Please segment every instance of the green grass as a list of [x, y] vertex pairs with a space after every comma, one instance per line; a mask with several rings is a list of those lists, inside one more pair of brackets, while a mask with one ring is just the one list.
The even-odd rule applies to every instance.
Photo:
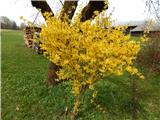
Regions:
[[[70, 89], [69, 87], [66, 89], [67, 84], [63, 83], [58, 85], [54, 87], [47, 87], [44, 82], [47, 72], [48, 60], [42, 56], [37, 54], [30, 49], [25, 47], [24, 45], [22, 33], [21, 31], [2, 31], [2, 69], [2, 97], [2, 111], [1, 115], [3, 120], [58, 120], [56, 119], [65, 120], [69, 120], [70, 114], [65, 115], [64, 112], [66, 104], [71, 112], [72, 108], [73, 97], [69, 91]], [[96, 88], [98, 91], [98, 95], [96, 99], [96, 103], [101, 105], [105, 109], [105, 113], [102, 112], [89, 102], [91, 96], [91, 92], [87, 91], [83, 97], [83, 101], [79, 112], [78, 119], [87, 120], [131, 120], [132, 110], [132, 96], [131, 81], [127, 74], [124, 76], [118, 77], [112, 76], [101, 81], [96, 84]], [[138, 110], [137, 117], [138, 120], [160, 120], [160, 75], [155, 75], [146, 73], [146, 80], [136, 80], [137, 88], [137, 96], [139, 103], [137, 106]]]

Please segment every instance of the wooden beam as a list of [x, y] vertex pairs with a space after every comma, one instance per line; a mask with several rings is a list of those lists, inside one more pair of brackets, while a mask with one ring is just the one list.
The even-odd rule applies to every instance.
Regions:
[[86, 20], [93, 18], [94, 12], [95, 11], [103, 12], [101, 11], [104, 10], [105, 2], [106, 1], [102, 0], [100, 1], [90, 1], [86, 7], [84, 7], [81, 13], [82, 17], [81, 16], [81, 21], [84, 22]]
[[31, 2], [32, 6], [38, 8], [36, 9], [40, 9], [44, 18], [45, 18], [44, 14], [42, 13], [49, 12], [53, 15], [51, 16], [54, 16], [54, 14], [49, 6], [46, 1], [47, 0], [31, 0]]
[[60, 15], [60, 19], [61, 17], [63, 20], [64, 15], [67, 15], [69, 19], [73, 19], [72, 18], [75, 12], [77, 5], [78, 1], [77, 0], [73, 0], [71, 1], [65, 0], [64, 3], [63, 5], [62, 3], [63, 7]]

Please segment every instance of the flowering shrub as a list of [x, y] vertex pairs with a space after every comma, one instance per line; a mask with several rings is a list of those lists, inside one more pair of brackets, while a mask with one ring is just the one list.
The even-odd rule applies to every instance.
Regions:
[[[126, 27], [112, 27], [111, 25], [110, 18], [104, 18], [96, 17], [94, 24], [89, 20], [82, 23], [78, 18], [73, 24], [68, 24], [71, 22], [67, 19], [62, 20], [56, 17], [49, 17], [49, 14], [46, 14], [47, 20], [47, 26], [43, 25], [40, 37], [41, 41], [41, 48], [46, 52], [44, 53], [48, 58], [48, 59], [57, 65], [62, 67], [57, 73], [59, 77], [58, 81], [63, 81], [70, 80], [72, 84], [72, 92], [75, 98], [73, 111], [74, 117], [77, 113], [80, 102], [79, 99], [82, 93], [88, 88], [94, 91], [94, 83], [102, 79], [107, 76], [112, 74], [117, 75], [123, 75], [124, 72], [127, 71], [133, 75], [136, 75], [143, 79], [144, 78], [133, 65], [133, 60], [135, 60], [138, 53], [140, 49], [140, 41], [131, 40], [130, 35], [124, 36], [123, 31]], [[93, 92], [93, 97], [95, 97], [97, 92]], [[102, 22], [100, 22], [100, 18]]]

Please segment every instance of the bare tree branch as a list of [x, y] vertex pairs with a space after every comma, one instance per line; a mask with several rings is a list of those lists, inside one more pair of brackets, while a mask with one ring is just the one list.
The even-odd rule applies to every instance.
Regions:
[[148, 13], [156, 15], [155, 16], [155, 17], [158, 21], [159, 23], [160, 21], [160, 0], [146, 0], [146, 8]]

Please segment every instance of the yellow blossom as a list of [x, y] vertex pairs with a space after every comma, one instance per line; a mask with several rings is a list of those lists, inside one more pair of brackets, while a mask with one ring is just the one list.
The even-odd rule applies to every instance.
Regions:
[[[131, 39], [130, 35], [124, 36], [123, 31], [127, 27], [116, 27], [114, 29], [111, 25], [111, 21], [110, 17], [106, 18], [101, 18], [103, 23], [98, 22], [100, 18], [97, 16], [95, 24], [91, 24], [91, 20], [82, 23], [77, 19], [73, 24], [69, 24], [67, 18], [62, 21], [61, 19], [56, 17], [51, 17], [47, 12], [46, 15], [47, 21], [47, 26], [43, 25], [40, 36], [41, 48], [46, 52], [44, 53], [54, 64], [61, 66], [60, 72], [58, 70], [59, 81], [64, 80], [70, 80], [72, 84], [72, 92], [75, 98], [78, 98], [86, 84], [89, 89], [94, 90], [93, 84], [101, 79], [105, 76], [113, 74], [116, 75], [123, 75], [124, 72], [127, 71], [132, 74], [136, 75], [143, 79], [144, 78], [139, 72], [136, 67], [133, 66], [133, 61], [136, 57], [140, 49], [141, 40], [137, 41]], [[74, 108], [78, 108], [79, 103], [77, 101], [74, 105]], [[95, 92], [91, 97], [95, 98], [97, 93]]]

